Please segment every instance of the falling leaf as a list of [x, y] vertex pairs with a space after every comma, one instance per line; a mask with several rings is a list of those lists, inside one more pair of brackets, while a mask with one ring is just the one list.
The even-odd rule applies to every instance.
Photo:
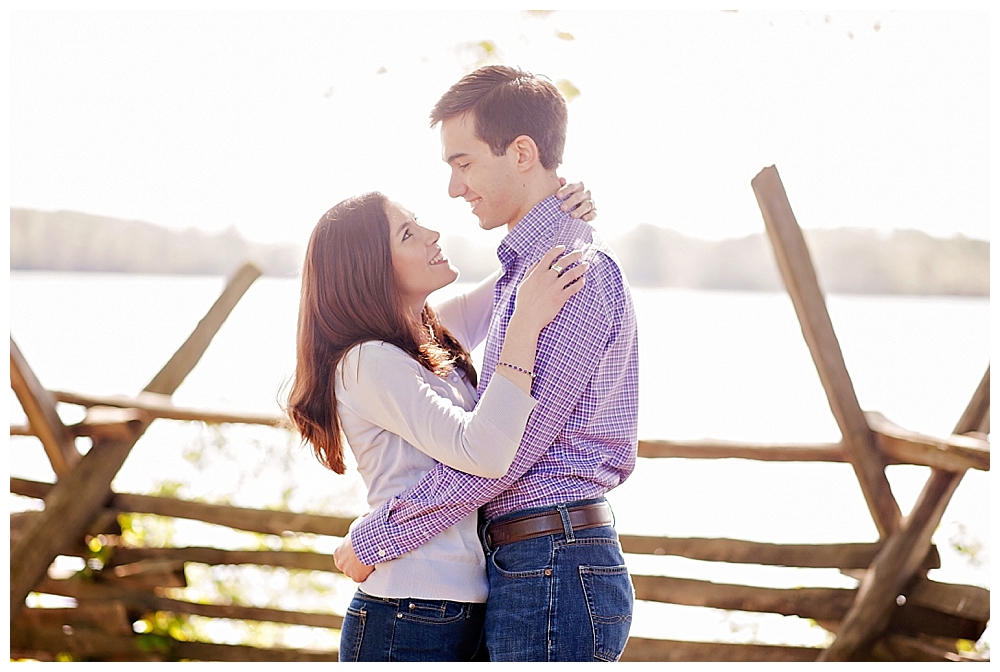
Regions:
[[459, 44], [456, 48], [456, 52], [460, 59], [463, 63], [463, 67], [469, 72], [486, 65], [503, 62], [503, 57], [500, 50], [494, 42], [489, 40], [482, 40]]
[[878, 32], [880, 30], [881, 26], [880, 22], [878, 21], [876, 21], [873, 27], [874, 31]]
[[556, 81], [556, 86], [566, 99], [568, 103], [581, 94], [580, 90], [569, 81], [564, 79]]
[[846, 34], [848, 35], [849, 39], [853, 40], [854, 38], [854, 33], [851, 31]]
[[554, 13], [555, 10], [526, 10], [526, 14], [529, 16], [543, 19]]
[[376, 71], [377, 76], [378, 75], [385, 74], [389, 71], [383, 66]]
[[326, 98], [330, 98], [334, 95], [335, 89], [335, 87], [331, 86], [323, 93], [323, 97]]
[[574, 35], [568, 32], [560, 31], [557, 30], [555, 33], [556, 37], [562, 40], [571, 41], [575, 39]]

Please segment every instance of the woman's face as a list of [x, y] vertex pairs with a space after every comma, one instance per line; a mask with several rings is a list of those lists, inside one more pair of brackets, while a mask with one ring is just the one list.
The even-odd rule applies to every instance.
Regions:
[[439, 233], [421, 226], [416, 221], [412, 213], [395, 202], [390, 201], [385, 205], [388, 218], [392, 262], [398, 286], [405, 304], [413, 310], [418, 318], [428, 296], [434, 291], [454, 282], [458, 277], [458, 272], [450, 263], [438, 244]]

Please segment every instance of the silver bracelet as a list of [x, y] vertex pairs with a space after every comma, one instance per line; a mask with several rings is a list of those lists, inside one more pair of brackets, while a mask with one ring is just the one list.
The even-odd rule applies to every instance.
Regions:
[[515, 365], [501, 361], [498, 361], [497, 365], [506, 367], [527, 375], [532, 379], [536, 378], [535, 377], [535, 373], [531, 371]]

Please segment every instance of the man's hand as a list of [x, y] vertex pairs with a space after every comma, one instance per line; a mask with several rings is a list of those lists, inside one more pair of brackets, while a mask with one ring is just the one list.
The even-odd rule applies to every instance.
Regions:
[[342, 542], [334, 552], [334, 562], [337, 569], [357, 583], [362, 583], [374, 571], [374, 567], [362, 564], [355, 554], [350, 538], [349, 532]]

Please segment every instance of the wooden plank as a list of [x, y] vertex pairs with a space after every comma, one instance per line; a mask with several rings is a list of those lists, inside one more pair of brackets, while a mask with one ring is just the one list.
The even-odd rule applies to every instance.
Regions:
[[152, 421], [153, 416], [138, 409], [101, 407], [90, 407], [83, 421], [69, 426], [70, 430], [77, 436], [86, 436], [95, 440], [127, 440], [144, 425]]
[[34, 434], [39, 438], [57, 478], [63, 478], [79, 461], [81, 456], [75, 446], [73, 436], [63, 423], [57, 412], [54, 398], [41, 384], [24, 358], [15, 342], [11, 336], [10, 341], [10, 368], [11, 386], [23, 409]]
[[[990, 591], [981, 587], [937, 582], [926, 578], [918, 578], [908, 586], [904, 595], [907, 605], [914, 605], [948, 614], [983, 622], [988, 622], [990, 618]], [[865, 575], [866, 571], [842, 570], [844, 574], [861, 581]], [[920, 569], [929, 569], [926, 566]]]
[[[90, 521], [98, 514], [111, 496], [110, 484], [147, 425], [143, 423], [136, 430], [134, 436], [124, 439], [98, 440], [67, 476], [61, 479], [46, 497], [44, 514], [29, 526], [11, 552], [10, 617], [14, 618], [24, 605], [24, 601], [31, 589], [44, 575], [52, 561], [60, 551], [82, 535]], [[171, 395], [195, 365], [236, 303], [260, 272], [249, 264], [238, 272], [187, 340], [143, 391]]]
[[141, 661], [162, 660], [174, 661], [193, 660], [240, 662], [335, 662], [338, 658], [337, 651], [310, 651], [298, 649], [270, 648], [196, 642], [184, 642], [163, 636], [135, 635], [128, 637], [109, 635], [95, 630], [79, 634], [68, 634], [60, 630], [47, 630], [18, 628], [11, 628], [10, 644], [12, 648], [24, 651], [39, 651], [67, 653], [78, 659], [91, 660]]
[[954, 434], [964, 434], [976, 431], [989, 434], [990, 398], [990, 367], [988, 366], [980, 382], [977, 389], [958, 422], [955, 429]]
[[172, 650], [177, 659], [230, 662], [337, 662], [339, 657], [338, 650], [333, 650], [324, 652], [282, 648], [260, 648], [247, 646], [203, 643], [199, 642], [176, 642], [173, 646]]
[[102, 630], [111, 634], [130, 636], [134, 633], [131, 620], [124, 605], [120, 603], [108, 602], [102, 603], [86, 604], [71, 608], [24, 608], [13, 625], [17, 627], [34, 628], [49, 628], [62, 629], [64, 625], [71, 628], [84, 627]]
[[212, 340], [233, 309], [261, 272], [255, 265], [249, 263], [242, 266], [229, 280], [225, 289], [188, 338], [142, 391], [168, 395], [172, 395], [201, 358]]
[[183, 561], [168, 559], [148, 559], [126, 564], [122, 564], [109, 568], [101, 574], [102, 579], [122, 586], [127, 588], [140, 590], [158, 588], [182, 588], [187, 587]]
[[679, 556], [697, 560], [736, 563], [749, 563], [793, 567], [830, 568], [867, 568], [879, 547], [879, 544], [833, 544], [825, 545], [803, 544], [799, 545], [763, 543], [729, 539], [685, 538], [657, 537], [636, 535], [618, 535], [623, 549], [627, 553]]
[[855, 598], [856, 591], [852, 589], [826, 588], [799, 588], [787, 589], [716, 583], [707, 581], [656, 576], [632, 575], [636, 599], [699, 607], [790, 615], [817, 620], [842, 620]]
[[45, 500], [45, 509], [42, 514], [29, 520], [20, 538], [11, 551], [10, 590], [10, 615], [13, 620], [24, 605], [24, 601], [31, 589], [43, 577], [54, 558], [82, 537], [88, 525], [110, 497], [110, 492], [107, 488], [135, 441], [109, 441], [94, 445], [74, 468], [52, 488]]
[[[872, 645], [888, 627], [897, 597], [902, 594], [920, 568], [919, 560], [929, 547], [931, 538], [940, 521], [944, 511], [963, 475], [939, 470], [932, 470], [930, 477], [918, 497], [911, 512], [903, 521], [899, 531], [890, 538], [876, 557], [859, 586], [858, 598], [847, 615], [835, 641], [819, 658], [824, 661], [848, 661], [867, 655]], [[989, 367], [953, 432], [960, 435], [978, 429], [989, 409]]]
[[63, 391], [54, 391], [53, 395], [58, 401], [93, 408], [106, 407], [122, 409], [135, 409], [144, 412], [146, 417], [190, 421], [199, 421], [211, 424], [233, 423], [275, 426], [284, 426], [286, 422], [284, 416], [278, 413], [251, 413], [175, 407], [169, 395], [144, 392], [134, 397], [89, 395]]
[[278, 609], [199, 603], [163, 597], [148, 591], [133, 590], [116, 584], [102, 581], [85, 581], [75, 577], [70, 579], [60, 580], [46, 578], [38, 586], [38, 592], [71, 597], [84, 604], [112, 601], [121, 603], [134, 610], [142, 613], [159, 611], [208, 617], [278, 623], [337, 629], [342, 625], [343, 617], [337, 614], [282, 610]]
[[35, 432], [30, 425], [17, 425], [10, 425], [10, 436], [32, 436], [37, 437]]
[[339, 537], [345, 536], [354, 519], [292, 512], [263, 510], [201, 503], [168, 498], [126, 494], [116, 494], [109, 503], [110, 507], [118, 510], [198, 520], [243, 530], [279, 535], [285, 532], [311, 533]]
[[151, 559], [172, 560], [213, 565], [241, 565], [245, 564], [337, 573], [332, 554], [303, 551], [257, 551], [227, 550], [205, 547], [180, 547], [176, 548], [116, 548], [108, 567]]
[[[172, 498], [118, 493], [111, 495], [106, 504], [107, 508], [123, 512], [143, 513], [196, 520], [242, 530], [279, 535], [286, 532], [310, 533], [338, 537], [344, 537], [354, 519], [350, 518], [270, 510], [255, 509], [188, 501]], [[28, 496], [51, 492], [52, 485], [11, 478], [11, 492]]]
[[990, 591], [980, 587], [942, 583], [923, 578], [906, 592], [907, 603], [937, 610], [943, 612], [984, 622], [988, 622], [990, 618]]
[[935, 610], [921, 607], [908, 602], [893, 611], [887, 631], [889, 633], [911, 634], [915, 633], [952, 639], [964, 639], [974, 642], [979, 640], [987, 626], [987, 622], [950, 614], [945, 614]]
[[944, 649], [917, 638], [900, 635], [888, 635], [874, 645], [871, 659], [886, 662], [958, 662], [989, 661], [976, 656], [970, 655]]
[[[885, 464], [913, 464], [954, 471], [963, 471], [969, 468], [989, 471], [989, 442], [984, 434], [953, 435], [946, 439], [939, 439], [910, 432], [887, 420], [880, 413], [866, 412], [865, 416], [869, 422]], [[647, 439], [638, 441], [638, 457], [647, 458], [720, 459], [741, 459], [771, 462], [816, 462], [849, 463], [850, 459], [842, 444], [769, 444], [725, 441], [705, 439], [684, 441]]]
[[779, 268], [834, 416], [843, 436], [844, 444], [881, 538], [886, 538], [898, 528], [901, 515], [885, 474], [885, 464], [859, 405], [825, 302], [809, 252], [776, 169], [772, 166], [762, 170], [751, 182], [758, 202]]
[[[19, 495], [36, 499], [44, 499], [51, 491], [55, 484], [10, 477], [10, 493]], [[41, 513], [40, 511], [35, 513]]]
[[813, 662], [822, 649], [803, 647], [781, 646], [755, 644], [738, 644], [718, 642], [699, 642], [630, 637], [620, 660], [622, 662]]
[[808, 445], [798, 444], [759, 444], [710, 440], [688, 441], [656, 440], [639, 440], [638, 445], [638, 457], [650, 458], [726, 459], [731, 458], [765, 461], [775, 461], [849, 462], [841, 443]]
[[985, 471], [990, 470], [990, 441], [971, 436], [954, 434], [947, 439], [938, 439], [907, 430], [890, 421], [878, 412], [866, 412], [865, 416], [869, 425], [875, 433], [879, 445], [883, 452], [892, 457], [898, 463], [916, 464], [962, 474], [969, 468]]
[[61, 629], [48, 629], [21, 627], [12, 627], [10, 631], [10, 645], [12, 657], [36, 659], [44, 661], [55, 660], [58, 654], [71, 656], [77, 661], [156, 662], [165, 660], [164, 655], [151, 651], [147, 645], [153, 640], [147, 637], [141, 639], [135, 636], [112, 635], [91, 630], [83, 630], [67, 633]]

